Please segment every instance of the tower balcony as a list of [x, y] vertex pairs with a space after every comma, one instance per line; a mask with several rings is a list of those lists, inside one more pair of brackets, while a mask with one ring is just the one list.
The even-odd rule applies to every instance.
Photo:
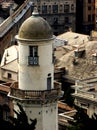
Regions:
[[13, 84], [10, 88], [10, 92], [9, 92], [8, 96], [15, 100], [28, 101], [32, 101], [36, 102], [37, 101], [43, 103], [47, 102], [48, 101], [55, 100], [55, 101], [59, 99], [61, 97], [62, 97], [61, 83], [57, 82], [54, 82], [54, 89], [46, 90], [22, 90], [18, 88], [18, 83], [16, 82], [14, 83]]

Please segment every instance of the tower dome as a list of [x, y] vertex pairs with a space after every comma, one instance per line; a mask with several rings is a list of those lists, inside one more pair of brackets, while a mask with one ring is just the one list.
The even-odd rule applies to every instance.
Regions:
[[39, 16], [37, 9], [35, 8], [32, 14], [32, 16], [31, 16], [24, 21], [21, 26], [19, 30], [18, 37], [18, 39], [23, 40], [33, 41], [34, 40], [44, 40], [51, 39], [53, 38], [53, 34], [52, 30], [50, 26], [46, 20]]

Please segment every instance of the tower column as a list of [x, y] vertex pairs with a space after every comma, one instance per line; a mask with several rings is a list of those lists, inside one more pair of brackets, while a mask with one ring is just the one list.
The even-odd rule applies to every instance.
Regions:
[[18, 84], [14, 84], [14, 86], [17, 85], [17, 89], [13, 87], [12, 87], [9, 95], [13, 100], [14, 105], [14, 109], [17, 110], [16, 102], [20, 103], [23, 107], [30, 121], [30, 119], [34, 119], [35, 118], [37, 119], [36, 130], [58, 130], [58, 106], [57, 102], [61, 95], [61, 85], [59, 84], [54, 84], [54, 74], [53, 53], [53, 45], [55, 38], [53, 35], [51, 27], [49, 25], [46, 20], [39, 16], [37, 10], [34, 10], [31, 17], [30, 17], [23, 22], [16, 37], [19, 47], [19, 79]]

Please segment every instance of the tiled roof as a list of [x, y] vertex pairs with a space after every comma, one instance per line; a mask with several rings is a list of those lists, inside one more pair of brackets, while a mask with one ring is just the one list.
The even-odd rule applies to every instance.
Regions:
[[[82, 42], [77, 42], [77, 44], [74, 44], [75, 42], [70, 42], [68, 46], [68, 44], [60, 47], [60, 51], [64, 46], [64, 48], [63, 52], [59, 51], [56, 47], [55, 57], [56, 55], [56, 61], [55, 66], [58, 67], [65, 67], [66, 71], [67, 72], [69, 76], [74, 77], [76, 79], [84, 79], [88, 78], [95, 77], [97, 76], [97, 67], [96, 58], [95, 60], [94, 58], [95, 62], [93, 61], [93, 57], [92, 57], [94, 53], [97, 53], [97, 41], [92, 41], [86, 40], [86, 43], [85, 41], [81, 43]], [[84, 46], [85, 54], [84, 56], [80, 58], [76, 58], [75, 54], [75, 50], [78, 48], [76, 46], [74, 47], [75, 46], [73, 45], [78, 45], [80, 49], [83, 45]], [[67, 32], [68, 33], [64, 34], [69, 40], [70, 36], [72, 36], [74, 37], [75, 33], [74, 34], [71, 32]], [[68, 47], [70, 46], [72, 47], [71, 51], [70, 48], [66, 53], [66, 49], [64, 49]], [[62, 53], [62, 55], [59, 54]], [[73, 63], [76, 62], [76, 64]], [[57, 56], [59, 55], [60, 57]], [[69, 34], [71, 33], [71, 35]], [[76, 35], [78, 35], [77, 33]], [[70, 43], [74, 43], [72, 44]], [[61, 39], [61, 36], [60, 37]]]
[[2, 67], [6, 65], [15, 60], [17, 60], [18, 56], [18, 45], [15, 45], [11, 46], [9, 48], [5, 49], [1, 62], [1, 67]]
[[69, 31], [68, 32], [58, 35], [57, 38], [60, 39], [64, 40], [68, 42], [68, 45], [72, 45], [79, 44], [85, 42], [89, 40], [88, 37], [89, 39], [89, 35], [86, 35], [73, 32]]
[[64, 103], [60, 101], [58, 101], [58, 107], [59, 109], [63, 109], [69, 111], [73, 110], [75, 109], [71, 107]]

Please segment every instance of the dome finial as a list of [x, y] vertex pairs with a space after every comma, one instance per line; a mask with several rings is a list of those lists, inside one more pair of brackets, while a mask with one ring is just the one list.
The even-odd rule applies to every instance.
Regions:
[[38, 16], [39, 14], [37, 7], [35, 6], [32, 13], [33, 16]]

